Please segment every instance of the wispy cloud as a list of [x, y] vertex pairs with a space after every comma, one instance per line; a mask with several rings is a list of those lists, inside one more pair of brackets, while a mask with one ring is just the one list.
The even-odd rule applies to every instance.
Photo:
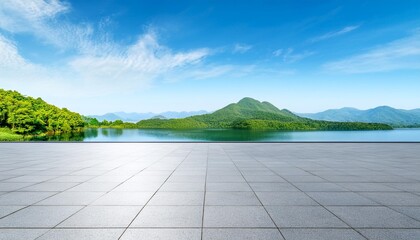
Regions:
[[295, 52], [293, 48], [289, 48], [285, 49], [278, 49], [272, 52], [275, 57], [281, 57], [283, 58], [283, 62], [288, 63], [292, 63], [297, 62], [306, 58], [316, 53], [311, 51], [306, 51], [298, 53]]
[[238, 43], [234, 45], [233, 52], [236, 53], [244, 53], [250, 50], [253, 47], [250, 45], [244, 44], [240, 44]]
[[276, 57], [278, 57], [282, 55], [283, 51], [283, 49], [278, 49], [274, 51], [273, 50], [273, 55]]
[[[19, 52], [19, 45], [15, 42], [0, 34], [0, 82], [2, 88], [15, 89], [31, 95], [57, 99], [86, 98], [94, 96], [105, 96], [121, 92], [130, 93], [139, 91], [152, 87], [159, 81], [172, 81], [202, 79], [208, 79], [235, 71], [233, 66], [203, 63], [207, 57], [218, 52], [207, 48], [202, 48], [179, 51], [174, 50], [164, 45], [159, 42], [159, 34], [150, 27], [132, 44], [122, 45], [114, 41], [106, 34], [103, 21], [98, 25], [87, 23], [71, 23], [59, 16], [72, 10], [70, 6], [59, 1], [28, 0], [22, 1], [0, 0], [0, 30], [16, 35], [23, 33], [28, 33], [37, 37], [47, 44], [55, 46], [64, 51], [70, 50], [71, 56], [63, 60], [60, 66], [52, 64], [38, 65], [23, 57]], [[244, 45], [238, 45], [237, 51], [242, 52], [249, 50], [252, 46]]]
[[106, 51], [109, 46], [109, 43], [106, 34], [99, 32], [102, 29], [97, 29], [90, 23], [73, 24], [65, 20], [62, 16], [71, 10], [71, 6], [67, 3], [59, 0], [2, 0], [0, 3], [0, 28], [10, 33], [28, 33], [32, 34], [47, 44], [51, 44], [63, 50], [75, 50], [82, 53], [96, 51]]
[[0, 36], [0, 53], [1, 51], [0, 58], [0, 67], [5, 68], [12, 68], [20, 66], [25, 65], [27, 64], [24, 58], [19, 55], [17, 48], [15, 43], [1, 35]]
[[347, 26], [339, 30], [330, 32], [327, 33], [313, 38], [308, 41], [312, 43], [313, 43], [325, 40], [349, 33], [359, 28], [361, 26], [359, 25], [354, 25], [350, 26]]
[[185, 52], [174, 52], [170, 49], [158, 43], [156, 34], [152, 32], [148, 32], [140, 37], [136, 43], [130, 46], [114, 48], [112, 51], [105, 54], [85, 55], [74, 58], [69, 64], [72, 68], [86, 78], [93, 79], [99, 81], [106, 79], [114, 81], [121, 79], [125, 81], [141, 81], [147, 79], [150, 81], [159, 76], [174, 69], [198, 63], [210, 54], [210, 50], [205, 48], [193, 50]]
[[18, 32], [31, 31], [31, 28], [37, 28], [42, 22], [50, 20], [59, 14], [65, 12], [69, 9], [68, 5], [58, 0], [2, 0], [0, 3], [0, 27], [10, 32]]
[[413, 35], [387, 43], [387, 44], [374, 48], [364, 53], [356, 55], [337, 61], [326, 63], [323, 67], [325, 70], [333, 72], [356, 73], [381, 72], [404, 69], [420, 69], [420, 32], [416, 31]]
[[0, 82], [2, 85], [8, 82], [13, 82], [13, 84], [22, 84], [22, 81], [29, 79], [32, 76], [43, 75], [45, 72], [43, 67], [39, 65], [30, 62], [20, 55], [17, 48], [16, 43], [11, 40], [6, 38], [0, 34]]

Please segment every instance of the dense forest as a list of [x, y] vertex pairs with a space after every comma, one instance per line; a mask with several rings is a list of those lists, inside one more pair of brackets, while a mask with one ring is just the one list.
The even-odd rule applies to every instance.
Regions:
[[8, 132], [4, 129], [9, 129], [11, 133], [15, 133], [23, 135], [37, 135], [47, 133], [51, 134], [66, 133], [77, 131], [82, 131], [84, 126], [84, 120], [80, 114], [72, 112], [65, 108], [61, 109], [53, 105], [47, 103], [40, 98], [34, 98], [23, 95], [15, 91], [7, 91], [0, 88], [0, 126], [4, 135]]

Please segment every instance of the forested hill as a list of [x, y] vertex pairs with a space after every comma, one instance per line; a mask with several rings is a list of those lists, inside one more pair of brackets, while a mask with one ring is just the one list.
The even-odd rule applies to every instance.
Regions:
[[32, 135], [44, 133], [64, 133], [83, 130], [84, 122], [80, 114], [72, 112], [65, 108], [61, 109], [53, 105], [47, 103], [40, 98], [35, 99], [31, 97], [25, 96], [15, 91], [7, 91], [0, 88], [0, 128], [9, 128], [14, 132], [20, 134], [30, 134]]
[[307, 114], [298, 114], [298, 115], [316, 120], [336, 121], [347, 122], [373, 122], [389, 124], [395, 127], [401, 127], [420, 126], [420, 109], [405, 110], [403, 109], [397, 109], [387, 106], [382, 106], [374, 108], [365, 110], [361, 110], [353, 108], [332, 109], [317, 113]]
[[229, 104], [225, 107], [210, 114], [199, 115], [180, 119], [152, 119], [139, 121], [136, 125], [140, 128], [158, 128], [172, 129], [195, 128], [225, 128], [277, 130], [388, 130], [393, 128], [388, 125], [375, 123], [345, 122], [335, 122], [311, 120], [311, 119], [300, 117], [285, 109], [281, 110], [267, 102], [261, 102], [251, 98], [245, 98], [236, 103]]

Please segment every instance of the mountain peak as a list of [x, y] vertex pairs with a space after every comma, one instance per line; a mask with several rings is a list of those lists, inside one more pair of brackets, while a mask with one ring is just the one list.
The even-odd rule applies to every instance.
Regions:
[[256, 104], [260, 104], [261, 102], [255, 99], [249, 97], [245, 97], [241, 99], [238, 103], [239, 104], [250, 104], [248, 103]]
[[371, 110], [375, 109], [379, 109], [383, 110], [384, 109], [395, 110], [395, 109], [389, 106], [383, 105], [384, 106], [379, 106], [375, 108], [374, 108]]

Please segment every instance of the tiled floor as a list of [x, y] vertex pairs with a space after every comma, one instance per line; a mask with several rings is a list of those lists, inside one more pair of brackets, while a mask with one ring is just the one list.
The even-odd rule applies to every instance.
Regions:
[[283, 240], [357, 240], [361, 239], [378, 240], [420, 240], [420, 144], [371, 143], [367, 144], [347, 143], [274, 143], [267, 144], [239, 143], [1, 143], [0, 148], [0, 239], [47, 239], [200, 240]]

